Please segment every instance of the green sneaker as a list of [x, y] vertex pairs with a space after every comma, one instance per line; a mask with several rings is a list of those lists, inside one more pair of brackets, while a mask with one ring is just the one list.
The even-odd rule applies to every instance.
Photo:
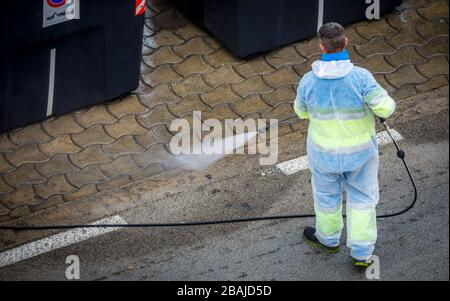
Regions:
[[317, 230], [313, 227], [309, 227], [309, 226], [305, 228], [303, 232], [303, 236], [306, 242], [311, 246], [322, 250], [330, 254], [332, 254], [336, 253], [340, 251], [340, 246], [332, 247], [327, 246], [323, 244], [319, 241], [315, 235], [316, 231]]
[[352, 257], [352, 263], [355, 268], [359, 270], [365, 271], [367, 268], [371, 266], [373, 262], [366, 260], [359, 260]]

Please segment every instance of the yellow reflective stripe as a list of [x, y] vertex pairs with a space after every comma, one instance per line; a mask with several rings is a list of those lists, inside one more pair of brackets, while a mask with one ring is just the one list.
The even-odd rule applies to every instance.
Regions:
[[326, 212], [322, 212], [317, 206], [315, 211], [316, 215], [316, 227], [319, 232], [326, 236], [331, 236], [341, 231], [343, 227], [342, 210], [342, 206], [340, 206], [338, 210], [334, 213]]
[[325, 149], [330, 149], [354, 147], [359, 145], [368, 143], [375, 134], [373, 115], [371, 114], [360, 119], [350, 120], [320, 120], [311, 118], [308, 134], [313, 143]]
[[378, 116], [382, 118], [386, 118], [388, 117], [394, 112], [395, 108], [395, 104], [394, 100], [391, 97], [387, 96], [385, 97], [383, 97], [383, 98], [376, 106], [372, 107], [372, 111]]
[[372, 243], [376, 241], [377, 237], [376, 213], [375, 208], [365, 209], [357, 209], [349, 207], [347, 209], [348, 237], [349, 242], [354, 243]]
[[294, 106], [294, 110], [297, 116], [302, 119], [308, 119], [309, 117], [308, 111], [304, 110], [297, 105], [297, 103], [295, 103]]

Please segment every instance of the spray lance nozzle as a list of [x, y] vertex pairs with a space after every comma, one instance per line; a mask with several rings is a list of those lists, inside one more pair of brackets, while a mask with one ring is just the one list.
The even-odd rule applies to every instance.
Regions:
[[404, 159], [405, 157], [405, 153], [398, 145], [395, 139], [394, 139], [390, 128], [386, 121], [386, 119], [378, 117], [379, 120], [382, 125], [383, 125], [391, 139], [395, 145], [397, 149], [397, 157], [401, 159]]

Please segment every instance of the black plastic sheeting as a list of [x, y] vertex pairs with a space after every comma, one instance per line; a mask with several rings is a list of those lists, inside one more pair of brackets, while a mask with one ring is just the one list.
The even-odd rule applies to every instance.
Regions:
[[34, 0], [18, 5], [17, 1], [0, 1], [0, 131], [20, 126], [46, 118], [49, 95], [50, 53], [55, 48], [55, 78], [52, 114], [63, 114], [90, 105], [112, 99], [137, 88], [139, 81], [144, 15], [135, 16], [135, 1], [125, 0], [80, 0], [80, 18], [43, 28], [43, 0]]
[[[252, 56], [275, 49], [281, 46], [316, 35], [319, 21], [319, 0], [173, 0], [176, 5], [193, 21], [210, 32], [221, 42], [237, 56], [241, 58]], [[346, 25], [358, 21], [366, 19], [366, 11], [370, 4], [366, 4], [366, 0], [324, 0], [323, 23], [336, 22]], [[380, 0], [380, 13], [386, 13], [402, 3], [402, 0]]]

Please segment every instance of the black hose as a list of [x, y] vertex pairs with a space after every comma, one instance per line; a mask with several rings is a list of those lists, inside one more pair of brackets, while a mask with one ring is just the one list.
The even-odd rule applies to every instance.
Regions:
[[[227, 224], [248, 222], [274, 220], [310, 218], [315, 217], [315, 214], [300, 214], [296, 215], [286, 215], [274, 216], [256, 217], [221, 220], [200, 221], [165, 223], [149, 223], [127, 224], [88, 224], [60, 225], [38, 226], [14, 226], [0, 225], [0, 230], [13, 230], [17, 231], [34, 230], [52, 230], [63, 229], [86, 228], [128, 228], [173, 227], [201, 226], [206, 225], [210, 225]], [[391, 133], [389, 128], [384, 119], [380, 120], [397, 149], [397, 155], [402, 161], [413, 188], [414, 194], [413, 200], [409, 206], [401, 211], [390, 214], [377, 215], [377, 218], [388, 218], [398, 216], [405, 213], [414, 207], [417, 200], [417, 188], [413, 177], [405, 160], [405, 152], [401, 150]], [[296, 116], [294, 116], [281, 120], [281, 122], [291, 119]]]

